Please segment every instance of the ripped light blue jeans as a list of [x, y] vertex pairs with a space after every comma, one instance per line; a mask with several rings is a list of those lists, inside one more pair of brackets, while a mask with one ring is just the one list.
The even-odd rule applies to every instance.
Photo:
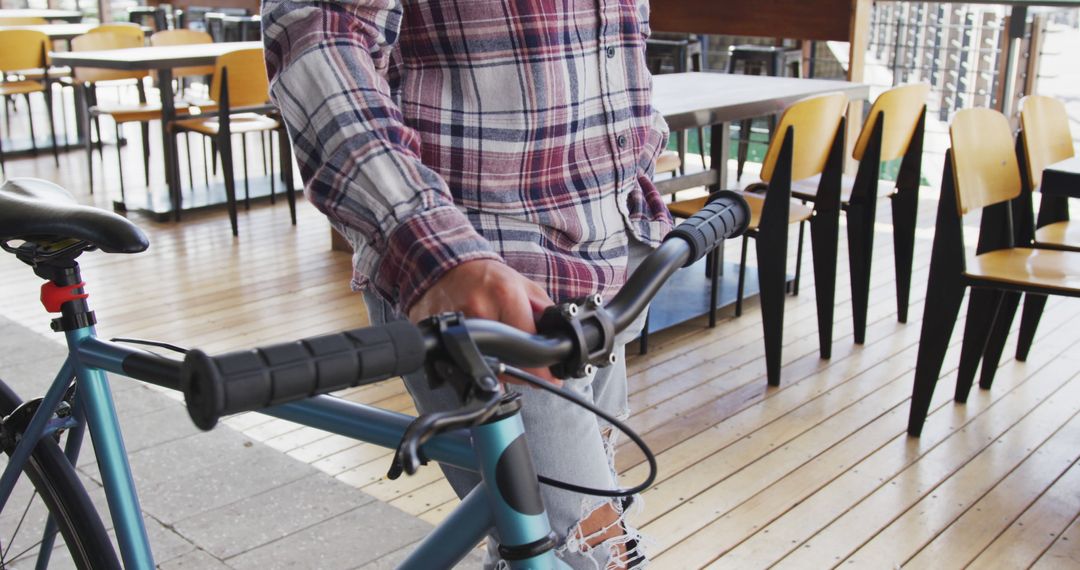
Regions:
[[[615, 432], [594, 414], [546, 392], [520, 385], [508, 385], [508, 389], [520, 392], [523, 399], [522, 418], [525, 425], [528, 442], [538, 474], [587, 487], [609, 489], [616, 488], [618, 481], [614, 467]], [[617, 544], [627, 545], [624, 559], [643, 558], [640, 537], [621, 516], [616, 523], [625, 527], [625, 534], [608, 540], [595, 547], [588, 546], [589, 536], [582, 536], [578, 524], [598, 508], [609, 503], [611, 499], [589, 496], [541, 485], [541, 493], [553, 530], [558, 536], [560, 546], [556, 554], [574, 569], [606, 569], [611, 561], [611, 548]], [[567, 380], [564, 385], [614, 417], [621, 419], [629, 416], [625, 345], [639, 335], [644, 323], [644, 314], [616, 338], [617, 364], [598, 369], [591, 377]], [[431, 389], [422, 371], [405, 376], [405, 382], [420, 414], [458, 408], [461, 404], [448, 386]], [[364, 297], [372, 326], [403, 318], [378, 296], [365, 291]], [[451, 467], [441, 466], [448, 480], [460, 498], [480, 481], [476, 474]], [[629, 267], [631, 272], [652, 249], [631, 239]], [[487, 567], [495, 567], [493, 541], [489, 540]], [[622, 513], [621, 500], [615, 500], [612, 504]], [[594, 534], [603, 534], [606, 528]]]

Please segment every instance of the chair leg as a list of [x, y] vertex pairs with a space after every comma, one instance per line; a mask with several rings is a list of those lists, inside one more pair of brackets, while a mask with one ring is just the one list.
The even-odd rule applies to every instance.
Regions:
[[[123, 173], [124, 169], [123, 164], [122, 148], [118, 143], [117, 148], [117, 153], [119, 181], [121, 195], [120, 200], [122, 204], [126, 204], [124, 178]], [[118, 142], [122, 138], [121, 127], [121, 123], [115, 123], [115, 131]]]
[[233, 161], [231, 144], [229, 140], [217, 140], [222, 163], [222, 171], [225, 182], [228, 210], [231, 226], [233, 236], [238, 237], [238, 222], [235, 186], [233, 171]]
[[61, 114], [62, 129], [64, 134], [65, 144], [66, 148], [71, 145], [70, 136], [70, 130], [64, 95], [65, 92], [63, 84], [60, 84], [59, 97], [59, 106]]
[[764, 338], [767, 379], [769, 385], [778, 386], [780, 382], [782, 355], [785, 287], [786, 275], [785, 266], [787, 251], [786, 242], [771, 244], [769, 239], [763, 239], [759, 236], [756, 240], [756, 246], [758, 262], [758, 274]]
[[[270, 148], [270, 159], [269, 172], [266, 174], [270, 181], [270, 200], [272, 206], [276, 203], [275, 195], [276, 193], [276, 175], [274, 174], [273, 163], [273, 147], [271, 143]], [[262, 133], [260, 133], [260, 145], [264, 150], [264, 154], [266, 148], [263, 144], [263, 140]], [[271, 142], [273, 137], [271, 132]]]
[[949, 343], [964, 295], [964, 285], [950, 276], [938, 276], [931, 274], [928, 283], [928, 290], [935, 291], [934, 295], [928, 295], [925, 302], [924, 314], [918, 349], [912, 398], [907, 432], [912, 436], [918, 437], [921, 433]]
[[847, 211], [847, 227], [854, 330], [854, 343], [865, 344], [873, 246], [875, 209], [872, 202], [865, 204], [850, 205]]
[[738, 280], [736, 304], [735, 307], [735, 316], [738, 317], [742, 315], [742, 307], [744, 294], [746, 267], [746, 261], [749, 241], [750, 237], [744, 234], [742, 241]]
[[211, 155], [215, 159], [211, 162], [212, 174], [216, 176], [218, 172], [217, 168], [217, 155], [218, 157], [217, 143], [216, 139], [210, 138], [210, 149]]
[[892, 196], [892, 215], [894, 232], [893, 236], [894, 242], [896, 278], [897, 307], [898, 321], [905, 324], [908, 319], [916, 223], [916, 219], [918, 204], [918, 187], [911, 189], [901, 190]]
[[797, 296], [799, 292], [799, 288], [801, 281], [801, 272], [803, 256], [805, 227], [805, 222], [800, 222], [797, 244], [796, 260], [795, 275], [792, 283], [791, 296]]
[[1022, 314], [1016, 354], [1016, 360], [1022, 362], [1026, 361], [1037, 329], [1038, 324], [1048, 299], [1046, 295], [1030, 294], [1025, 295], [1023, 311]]
[[90, 129], [91, 121], [89, 114], [89, 108], [88, 91], [84, 86], [80, 86], [76, 89], [82, 89], [82, 101], [87, 105], [83, 109], [82, 118], [87, 164], [88, 185], [90, 194], [93, 195], [93, 183], [94, 179], [93, 170], [93, 143]]
[[983, 362], [979, 385], [981, 389], [990, 389], [1000, 361], [1021, 297], [1021, 293], [1011, 292], [1004, 292], [1000, 306], [992, 327], [986, 349], [983, 356]]
[[[204, 165], [204, 181], [208, 190], [210, 185], [209, 178], [209, 174], [211, 158], [207, 150], [207, 141], [209, 137], [201, 137], [202, 142]], [[213, 159], [216, 160], [216, 157]]]
[[967, 318], [964, 331], [956, 384], [955, 401], [962, 404], [966, 401], [979, 365], [986, 350], [992, 326], [1001, 303], [1002, 295], [1001, 291], [974, 288], [970, 294]]
[[187, 156], [188, 169], [189, 175], [189, 181], [193, 189], [194, 187], [194, 183], [193, 164], [190, 140], [193, 133], [189, 132], [185, 134], [185, 144]]
[[739, 182], [743, 173], [745, 163], [748, 158], [748, 151], [752, 134], [752, 120], [743, 120], [739, 122], [739, 134], [737, 152], [737, 172], [736, 181]]
[[[96, 133], [97, 134], [99, 161], [104, 161], [103, 154], [103, 150], [104, 142], [101, 133], [100, 115], [94, 115], [92, 119], [93, 126]], [[96, 96], [96, 88], [91, 85], [87, 90], [87, 102], [89, 107], [96, 107], [98, 103]], [[87, 136], [90, 136], [90, 130], [87, 131]]]
[[829, 359], [831, 355], [836, 276], [839, 224], [839, 209], [831, 212], [817, 212], [810, 222], [811, 244], [813, 255], [813, 263], [818, 317], [820, 358]]
[[14, 100], [14, 96], [10, 101], [7, 96], [2, 96], [4, 97], [0, 97], [0, 101], [2, 101], [6, 132], [8, 139], [11, 139], [11, 128], [10, 105]]
[[36, 143], [36, 136], [34, 128], [32, 113], [32, 108], [30, 104], [29, 94], [24, 94], [24, 99], [26, 100], [27, 108], [27, 115], [30, 134], [31, 144], [33, 155], [37, 157], [38, 149]]
[[53, 105], [53, 99], [51, 89], [51, 85], [47, 85], [43, 95], [45, 101], [49, 122], [53, 157], [55, 166], [59, 167], [58, 150], [58, 139], [56, 129]]
[[720, 270], [719, 249], [715, 248], [708, 253], [712, 261], [712, 271], [710, 277], [709, 316], [709, 328], [715, 328], [717, 319], [717, 299], [718, 295]]
[[247, 143], [247, 133], [242, 133], [240, 136], [241, 141], [242, 159], [242, 163], [244, 174], [244, 187], [245, 195], [244, 204], [245, 210], [250, 210], [250, 194], [249, 190], [250, 178], [248, 168]]
[[[294, 187], [293, 170], [293, 159], [291, 153], [291, 148], [286, 130], [283, 127], [279, 132], [278, 146], [280, 155], [279, 158], [279, 164], [283, 174], [287, 200], [290, 211], [291, 223], [295, 226], [297, 222], [296, 215], [296, 200]], [[271, 161], [273, 157], [272, 147], [271, 149]]]
[[639, 355], [646, 355], [648, 352], [649, 330], [649, 320], [651, 317], [651, 310], [647, 310], [645, 322], [639, 338]]
[[[264, 175], [270, 179], [271, 186], [270, 199], [271, 206], [276, 203], [276, 181], [274, 172], [273, 157], [273, 132], [267, 131], [261, 131], [259, 135], [260, 141], [260, 146], [263, 160], [262, 163]], [[266, 147], [270, 146], [269, 153]]]
[[697, 129], [699, 141], [699, 153], [701, 157], [703, 168], [709, 168], [709, 164], [706, 158], [707, 154], [705, 147], [705, 143], [706, 139], [705, 130], [702, 126]]
[[149, 122], [140, 122], [140, 127], [142, 139], [142, 147], [144, 163], [144, 168], [145, 186], [150, 187], [150, 139]]

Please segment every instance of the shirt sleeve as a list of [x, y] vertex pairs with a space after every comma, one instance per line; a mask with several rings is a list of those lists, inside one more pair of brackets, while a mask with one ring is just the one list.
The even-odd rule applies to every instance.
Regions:
[[444, 179], [421, 162], [419, 135], [403, 123], [401, 112], [393, 100], [386, 74], [401, 25], [402, 9], [399, 0], [352, 0], [309, 2], [286, 0], [265, 0], [262, 5], [265, 49], [272, 101], [279, 107], [290, 134], [305, 186], [306, 197], [335, 224], [362, 238], [362, 243], [354, 243], [357, 269], [380, 294], [404, 313], [449, 269], [473, 259], [502, 259], [455, 205]]

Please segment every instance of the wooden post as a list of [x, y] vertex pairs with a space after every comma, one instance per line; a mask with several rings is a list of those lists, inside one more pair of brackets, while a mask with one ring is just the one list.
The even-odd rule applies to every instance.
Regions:
[[1046, 23], [1046, 15], [1039, 13], [1034, 16], [1032, 26], [1030, 39], [1027, 52], [1028, 56], [1025, 80], [1022, 92], [1024, 96], [1036, 94], [1039, 64], [1041, 57], [1041, 51], [1045, 37], [1044, 30]]
[[[849, 66], [847, 79], [852, 82], [863, 82], [864, 76], [866, 53], [869, 47], [871, 0], [851, 0], [851, 5], [849, 31], [850, 35], [849, 44]], [[863, 123], [863, 101], [851, 101], [848, 109], [847, 130], [845, 156], [845, 171], [852, 173], [856, 165], [851, 155]]]

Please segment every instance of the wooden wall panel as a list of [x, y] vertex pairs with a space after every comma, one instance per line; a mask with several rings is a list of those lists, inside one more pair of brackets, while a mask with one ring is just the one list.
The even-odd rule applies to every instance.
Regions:
[[795, 39], [849, 41], [850, 36], [852, 0], [658, 0], [651, 3], [651, 23], [653, 30], [660, 31], [789, 38]]

